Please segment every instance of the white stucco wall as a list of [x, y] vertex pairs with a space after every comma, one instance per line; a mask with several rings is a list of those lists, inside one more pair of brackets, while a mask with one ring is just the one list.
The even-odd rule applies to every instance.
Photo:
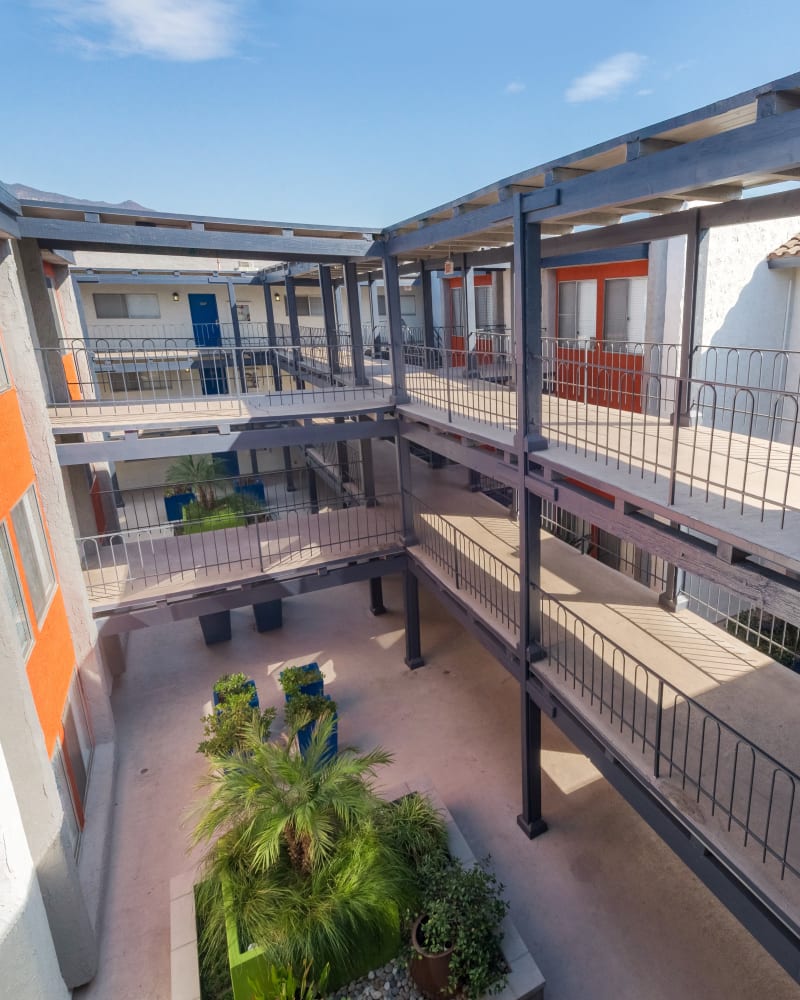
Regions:
[[784, 343], [787, 299], [790, 283], [781, 271], [768, 269], [767, 255], [800, 230], [800, 216], [712, 229], [708, 236], [708, 252], [703, 309], [696, 331], [696, 343], [706, 346], [741, 346], [800, 350], [800, 336]]
[[0, 745], [0, 968], [2, 972], [2, 995], [11, 998], [25, 998], [29, 1000], [66, 1000], [70, 994], [61, 976], [38, 881], [3, 750]]

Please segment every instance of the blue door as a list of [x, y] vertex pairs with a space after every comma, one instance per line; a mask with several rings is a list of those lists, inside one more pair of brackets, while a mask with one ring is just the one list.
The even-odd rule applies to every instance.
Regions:
[[216, 347], [221, 345], [221, 331], [219, 321], [216, 296], [212, 293], [204, 294], [190, 294], [188, 296], [195, 343], [202, 347]]
[[[201, 348], [217, 348], [221, 346], [221, 334], [216, 297], [213, 293], [199, 294], [191, 292], [188, 296], [195, 343]], [[201, 352], [200, 370], [203, 393], [209, 395], [223, 395], [228, 393], [227, 366], [227, 357], [222, 351], [211, 350]]]

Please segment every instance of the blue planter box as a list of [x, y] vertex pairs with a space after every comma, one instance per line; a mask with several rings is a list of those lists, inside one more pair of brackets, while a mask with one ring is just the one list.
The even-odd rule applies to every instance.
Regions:
[[[325, 762], [338, 753], [338, 713], [334, 713], [333, 718], [333, 728], [326, 744], [326, 750], [322, 760]], [[299, 748], [301, 756], [305, 757], [310, 745], [316, 722], [312, 722], [298, 731], [297, 735]], [[330, 700], [329, 694], [325, 699]]]
[[[311, 682], [307, 684], [301, 685], [300, 693], [312, 696], [323, 695], [324, 691], [324, 680]], [[319, 669], [317, 662], [301, 665], [300, 669], [306, 672], [314, 671]], [[290, 695], [285, 695], [285, 700], [287, 703], [290, 699]]]
[[169, 521], [181, 521], [184, 507], [188, 504], [196, 500], [196, 496], [193, 492], [177, 494], [164, 498], [166, 514]]
[[[249, 702], [250, 707], [254, 709], [259, 709], [260, 707], [255, 681], [251, 679], [245, 682], [243, 686], [245, 689], [252, 688], [252, 696]], [[219, 695], [216, 690], [212, 690], [212, 696], [213, 706], [216, 708], [220, 703]]]
[[243, 484], [238, 484], [234, 486], [235, 493], [245, 496], [259, 503], [263, 506], [266, 506], [266, 497], [264, 483], [257, 481], [253, 483]]

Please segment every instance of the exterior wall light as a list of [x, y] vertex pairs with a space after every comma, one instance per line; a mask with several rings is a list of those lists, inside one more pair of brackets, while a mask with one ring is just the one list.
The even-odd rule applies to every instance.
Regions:
[[280, 293], [276, 291], [275, 293], [274, 291], [274, 301], [276, 302], [280, 302], [281, 298], [281, 297]]
[[179, 292], [176, 291], [172, 293], [172, 298], [174, 302], [176, 302], [180, 301], [180, 296]]

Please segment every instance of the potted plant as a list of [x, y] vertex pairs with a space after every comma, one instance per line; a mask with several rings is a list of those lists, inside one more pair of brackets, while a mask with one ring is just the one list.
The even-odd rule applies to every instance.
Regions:
[[169, 521], [178, 521], [182, 520], [184, 507], [188, 504], [196, 501], [196, 496], [189, 485], [182, 483], [176, 483], [166, 487], [164, 491], [164, 500], [166, 515]]
[[246, 476], [239, 478], [234, 486], [234, 491], [238, 494], [245, 496], [258, 503], [262, 507], [266, 505], [266, 495], [264, 483], [255, 476]]
[[317, 663], [313, 662], [307, 664], [290, 667], [282, 671], [279, 676], [280, 685], [284, 692], [287, 703], [296, 695], [300, 694], [313, 695], [322, 695], [324, 691], [324, 682], [322, 674]]
[[210, 758], [221, 757], [244, 751], [254, 726], [261, 741], [268, 740], [276, 712], [274, 708], [268, 708], [261, 712], [254, 681], [247, 679], [243, 673], [222, 676], [214, 686], [213, 697], [214, 711], [203, 718], [204, 738], [197, 750]]
[[285, 715], [287, 727], [290, 733], [296, 736], [301, 756], [306, 757], [317, 722], [324, 718], [330, 718], [332, 722], [324, 759], [335, 756], [338, 751], [338, 719], [336, 702], [329, 695], [317, 694], [297, 693], [287, 700]]
[[500, 926], [508, 908], [501, 895], [503, 887], [489, 868], [489, 858], [468, 868], [452, 856], [440, 854], [423, 860], [419, 868], [422, 899], [418, 915], [411, 927], [410, 975], [420, 990], [435, 1000], [451, 997], [458, 993], [472, 1000], [488, 993], [499, 992], [505, 985], [507, 970], [502, 952]]
[[215, 708], [226, 703], [242, 694], [248, 694], [248, 703], [251, 708], [259, 708], [259, 701], [254, 679], [248, 679], [244, 673], [223, 674], [214, 685], [212, 692], [212, 701]]

